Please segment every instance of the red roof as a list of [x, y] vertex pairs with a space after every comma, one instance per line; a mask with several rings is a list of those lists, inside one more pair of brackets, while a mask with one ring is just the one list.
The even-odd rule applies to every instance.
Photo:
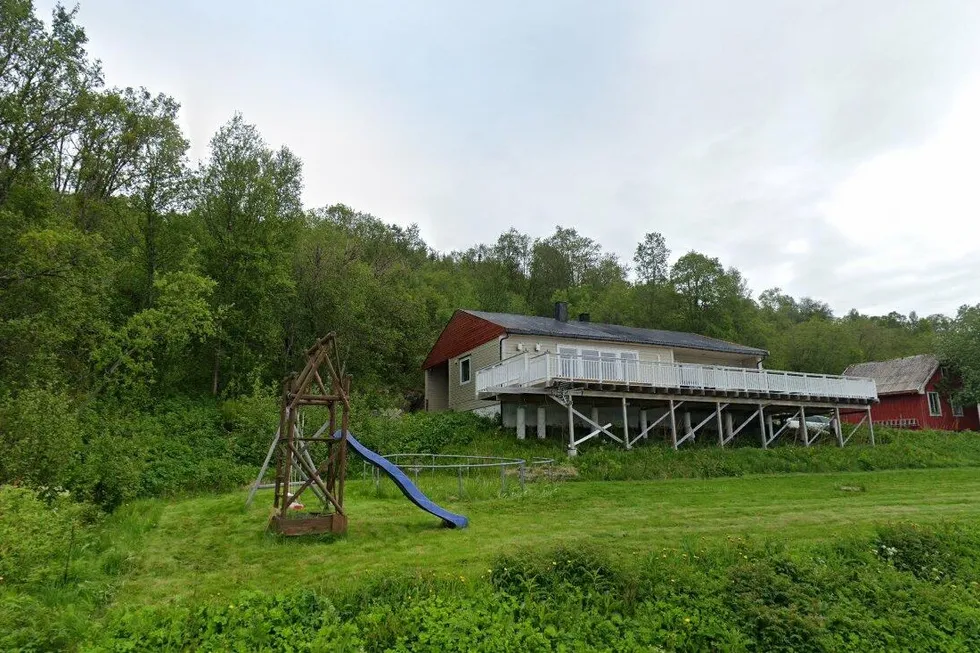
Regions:
[[428, 369], [444, 362], [456, 356], [495, 339], [505, 333], [504, 327], [461, 310], [457, 310], [445, 327], [422, 365], [422, 369]]

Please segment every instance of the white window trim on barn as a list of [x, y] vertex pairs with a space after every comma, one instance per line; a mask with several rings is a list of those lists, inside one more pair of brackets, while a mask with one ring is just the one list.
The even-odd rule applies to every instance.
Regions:
[[964, 409], [962, 405], [958, 405], [951, 402], [952, 414], [955, 417], [964, 417]]
[[931, 417], [942, 417], [942, 408], [940, 396], [938, 392], [927, 392], [927, 397], [929, 408], [929, 413]]
[[[466, 356], [459, 359], [459, 385], [462, 386], [471, 383], [473, 378], [472, 364], [470, 356]], [[466, 377], [464, 381], [464, 368], [466, 371]]]

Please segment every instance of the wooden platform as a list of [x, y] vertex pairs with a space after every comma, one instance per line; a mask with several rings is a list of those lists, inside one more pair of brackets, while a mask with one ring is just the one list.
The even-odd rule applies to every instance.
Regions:
[[307, 514], [283, 517], [277, 514], [272, 517], [269, 527], [271, 531], [286, 536], [294, 536], [329, 533], [342, 534], [347, 531], [347, 516], [336, 513], [328, 514]]

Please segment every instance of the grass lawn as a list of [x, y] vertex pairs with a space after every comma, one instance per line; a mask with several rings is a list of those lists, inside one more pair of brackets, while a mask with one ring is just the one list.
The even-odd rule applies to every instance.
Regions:
[[[271, 509], [271, 492], [260, 493], [249, 510], [243, 508], [245, 492], [164, 502], [147, 500], [123, 507], [107, 527], [145, 529], [141, 543], [131, 552], [115, 602], [117, 606], [209, 599], [250, 589], [275, 590], [305, 585], [326, 592], [355, 586], [365, 578], [385, 573], [420, 570], [467, 578], [481, 575], [495, 556], [524, 546], [544, 547], [581, 542], [596, 544], [615, 556], [674, 554], [734, 537], [777, 540], [796, 546], [840, 536], [865, 535], [881, 522], [910, 521], [922, 524], [946, 520], [976, 520], [980, 515], [980, 469], [961, 468], [818, 474], [794, 474], [696, 480], [540, 483], [529, 485], [526, 494], [500, 498], [442, 502], [446, 507], [469, 517], [471, 526], [463, 531], [444, 530], [435, 519], [386, 488], [379, 494], [369, 480], [348, 482], [349, 534], [339, 539], [282, 539], [264, 532]], [[433, 485], [434, 499], [450, 491]]]

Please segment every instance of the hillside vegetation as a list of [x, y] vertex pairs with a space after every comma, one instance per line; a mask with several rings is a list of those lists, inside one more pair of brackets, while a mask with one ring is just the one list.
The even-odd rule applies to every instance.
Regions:
[[0, 648], [111, 650], [157, 649], [428, 650], [674, 650], [798, 650], [812, 651], [921, 649], [974, 650], [980, 641], [980, 530], [980, 474], [974, 468], [633, 482], [536, 483], [502, 497], [454, 498], [455, 484], [421, 479], [424, 489], [471, 519], [470, 529], [450, 532], [403, 500], [391, 486], [376, 490], [370, 480], [350, 482], [351, 531], [343, 539], [283, 540], [264, 532], [268, 496], [243, 511], [244, 492], [170, 501], [152, 499], [126, 504], [105, 520], [85, 527], [87, 516], [62, 503], [47, 507], [22, 490], [0, 489], [0, 511], [30, 525], [28, 532], [1, 523]]

